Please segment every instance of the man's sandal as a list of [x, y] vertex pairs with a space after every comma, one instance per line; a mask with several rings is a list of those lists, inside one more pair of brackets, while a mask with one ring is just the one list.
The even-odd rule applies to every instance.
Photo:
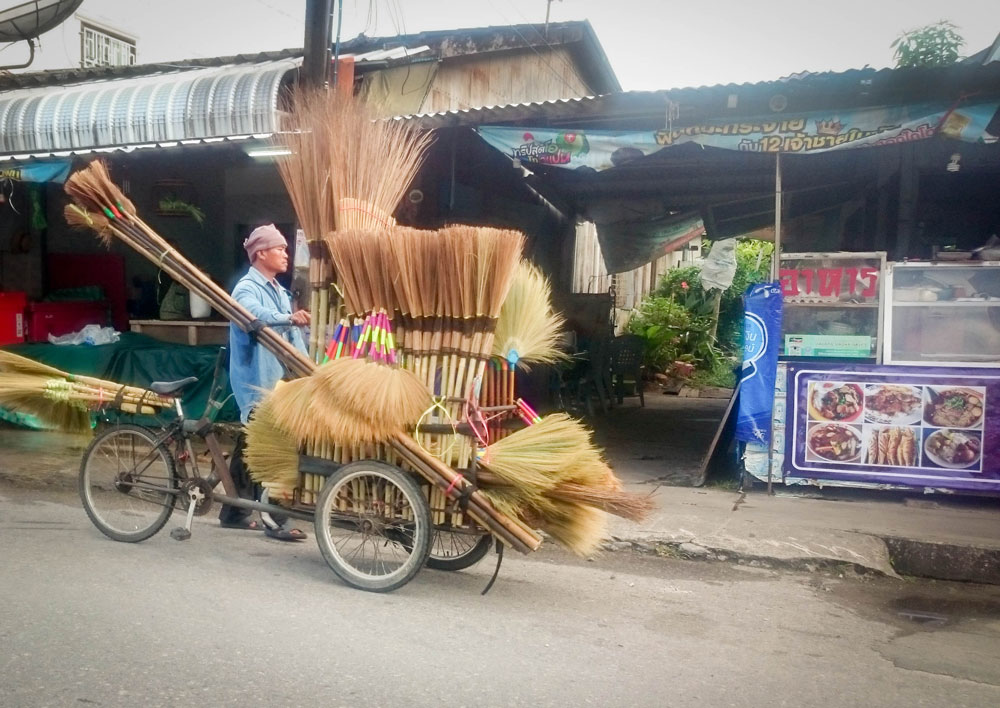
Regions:
[[245, 518], [237, 521], [229, 522], [220, 522], [221, 528], [242, 530], [257, 531], [264, 529], [263, 523], [253, 519]]
[[299, 529], [295, 528], [281, 527], [274, 528], [264, 527], [265, 535], [276, 540], [287, 541], [299, 541], [307, 539], [307, 535]]

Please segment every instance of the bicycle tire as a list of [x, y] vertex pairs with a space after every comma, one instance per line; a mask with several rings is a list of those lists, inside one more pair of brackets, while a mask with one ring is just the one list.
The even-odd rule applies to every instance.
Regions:
[[[103, 534], [116, 541], [134, 543], [148, 539], [162, 529], [173, 512], [175, 495], [169, 491], [177, 489], [177, 478], [173, 458], [165, 446], [157, 441], [157, 435], [146, 427], [128, 424], [119, 424], [97, 435], [83, 454], [79, 476], [79, 494], [88, 517]], [[144, 488], [137, 488], [137, 482], [149, 485]]]
[[[463, 570], [476, 564], [489, 552], [493, 544], [493, 538], [491, 534], [487, 533], [477, 537], [472, 535], [440, 530], [435, 530], [426, 564], [428, 568], [451, 572]], [[472, 540], [476, 539], [474, 543], [465, 543]]]
[[415, 480], [399, 468], [377, 461], [360, 461], [347, 464], [329, 477], [316, 501], [314, 523], [317, 542], [324, 558], [336, 575], [349, 585], [370, 592], [390, 592], [408, 583], [424, 565], [428, 556], [432, 531], [428, 504]]

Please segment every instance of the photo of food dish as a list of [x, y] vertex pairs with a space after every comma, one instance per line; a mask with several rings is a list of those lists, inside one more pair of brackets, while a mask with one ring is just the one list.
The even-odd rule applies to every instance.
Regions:
[[928, 424], [936, 427], [959, 428], [969, 429], [981, 427], [985, 408], [985, 389], [980, 387], [961, 387], [925, 386], [924, 421]]
[[920, 420], [923, 402], [921, 388], [914, 386], [899, 384], [875, 384], [865, 387], [865, 421], [884, 424], [907, 425], [915, 423]]
[[981, 451], [982, 441], [979, 433], [975, 432], [947, 429], [929, 431], [924, 443], [925, 458], [936, 465], [947, 468], [962, 469], [978, 466], [981, 458]]
[[858, 419], [862, 415], [864, 398], [860, 385], [852, 383], [822, 382], [811, 382], [809, 392], [809, 412], [812, 419], [821, 421], [852, 422]]
[[813, 425], [808, 433], [807, 448], [810, 457], [821, 461], [840, 462], [858, 462], [861, 456], [862, 448], [862, 438], [860, 429], [855, 426], [833, 423]]
[[868, 430], [865, 445], [865, 462], [872, 465], [886, 465], [906, 467], [913, 467], [918, 466], [918, 431], [910, 427], [873, 427]]

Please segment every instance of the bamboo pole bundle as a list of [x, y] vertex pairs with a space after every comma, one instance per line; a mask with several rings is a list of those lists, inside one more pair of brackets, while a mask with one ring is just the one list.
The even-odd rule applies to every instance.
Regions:
[[[256, 318], [234, 300], [205, 274], [195, 267], [139, 218], [133, 206], [110, 180], [105, 165], [100, 161], [94, 161], [88, 167], [73, 174], [65, 183], [65, 190], [74, 202], [66, 207], [65, 215], [71, 226], [93, 228], [107, 244], [113, 238], [119, 239], [155, 263], [184, 286], [200, 295], [229, 320], [248, 332], [258, 329]], [[282, 353], [281, 358], [292, 373], [302, 376], [312, 372], [313, 362], [271, 328], [259, 328], [257, 335], [263, 343]]]

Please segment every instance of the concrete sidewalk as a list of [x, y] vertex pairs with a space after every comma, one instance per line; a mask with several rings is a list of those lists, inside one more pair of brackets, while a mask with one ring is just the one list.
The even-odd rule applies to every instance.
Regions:
[[645, 552], [807, 569], [839, 564], [892, 576], [899, 574], [1000, 584], [1000, 500], [923, 499], [892, 493], [849, 494], [802, 489], [780, 490], [772, 497], [762, 490], [746, 493], [714, 488], [652, 487], [646, 483], [627, 484], [629, 491], [654, 494], [657, 509], [643, 524], [612, 518], [610, 549], [632, 547]]
[[773, 497], [758, 488], [746, 494], [710, 485], [699, 489], [683, 485], [700, 478], [701, 462], [725, 408], [726, 401], [686, 399], [648, 392], [644, 409], [629, 400], [609, 413], [589, 421], [615, 470], [630, 491], [654, 495], [657, 510], [641, 525], [612, 516], [610, 549], [635, 548], [644, 551], [709, 559], [808, 568], [840, 563], [888, 575], [899, 574], [1000, 584], [1000, 498], [925, 495], [918, 491], [908, 492], [776, 485]]

